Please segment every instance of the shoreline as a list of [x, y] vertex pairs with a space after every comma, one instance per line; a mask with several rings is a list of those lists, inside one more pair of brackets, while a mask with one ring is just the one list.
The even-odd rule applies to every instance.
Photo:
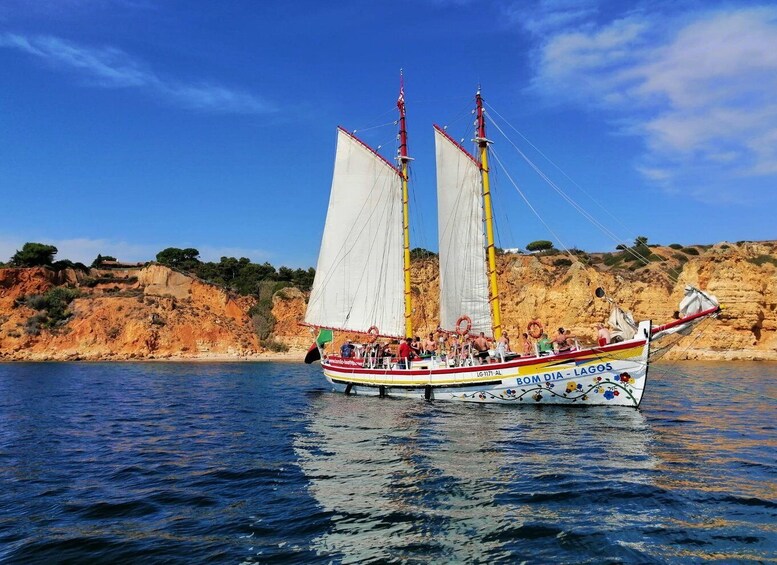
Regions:
[[[273, 362], [302, 363], [308, 350], [296, 349], [288, 352], [272, 352], [248, 355], [224, 354], [209, 354], [194, 356], [176, 356], [172, 354], [168, 355], [138, 357], [109, 355], [103, 356], [91, 356], [74, 353], [58, 356], [34, 356], [16, 357], [0, 355], [0, 363], [47, 363], [68, 362], [91, 363], [191, 363], [195, 364], [214, 363], [252, 363]], [[777, 356], [755, 356], [747, 358], [738, 356], [734, 357], [729, 355], [716, 357], [700, 355], [694, 358], [673, 359], [669, 356], [653, 363], [659, 364], [666, 362], [673, 363], [682, 362], [735, 364], [740, 362], [749, 363], [777, 363]]]
[[84, 356], [77, 354], [71, 354], [54, 357], [47, 356], [17, 358], [0, 356], [0, 363], [45, 363], [68, 362], [91, 363], [144, 363], [148, 362], [193, 363], [234, 363], [257, 362], [303, 362], [306, 353], [305, 349], [279, 353], [266, 353], [250, 355], [234, 355], [226, 354], [191, 356], [176, 356], [172, 355], [139, 357], [121, 356]]

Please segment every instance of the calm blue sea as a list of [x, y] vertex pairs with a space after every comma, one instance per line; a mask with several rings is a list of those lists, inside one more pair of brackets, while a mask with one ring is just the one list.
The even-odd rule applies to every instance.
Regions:
[[329, 392], [318, 366], [271, 363], [243, 364], [79, 364], [0, 364], [0, 563], [310, 563], [319, 562], [626, 563], [777, 562], [777, 364], [664, 364], [653, 367], [642, 409], [472, 405], [349, 397]]

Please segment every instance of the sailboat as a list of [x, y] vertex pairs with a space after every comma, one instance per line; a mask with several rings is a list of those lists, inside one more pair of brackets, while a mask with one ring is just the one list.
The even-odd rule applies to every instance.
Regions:
[[[718, 314], [720, 306], [714, 297], [690, 286], [676, 320], [654, 328], [650, 320], [636, 322], [599, 288], [595, 294], [613, 304], [609, 322], [615, 339], [609, 344], [545, 352], [536, 347], [533, 355], [515, 356], [500, 350], [477, 356], [467, 343], [476, 335], [499, 341], [503, 332], [497, 276], [489, 169], [489, 148], [483, 99], [479, 89], [475, 98], [476, 126], [474, 140], [478, 154], [471, 154], [440, 127], [434, 125], [437, 177], [440, 299], [439, 334], [455, 344], [433, 355], [413, 358], [395, 350], [388, 354], [378, 345], [378, 338], [404, 339], [413, 336], [408, 191], [409, 165], [404, 90], [400, 85], [397, 162], [396, 166], [343, 127], [338, 128], [336, 155], [328, 209], [315, 278], [304, 322], [320, 332], [305, 361], [320, 360], [324, 375], [335, 391], [347, 394], [490, 403], [640, 406], [645, 390], [650, 360], [666, 351], [668, 336], [688, 333], [699, 321]], [[360, 349], [344, 346], [340, 352], [326, 353], [325, 345], [332, 340], [332, 331], [363, 335], [365, 343]], [[540, 337], [542, 327], [535, 320], [529, 328], [535, 338]]]

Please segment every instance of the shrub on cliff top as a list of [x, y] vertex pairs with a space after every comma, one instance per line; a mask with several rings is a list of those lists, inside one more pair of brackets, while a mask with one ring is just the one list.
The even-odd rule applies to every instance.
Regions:
[[419, 247], [415, 247], [410, 252], [410, 256], [411, 260], [422, 259], [427, 259], [432, 258], [437, 256], [437, 254], [429, 250]]
[[58, 251], [55, 246], [32, 242], [28, 242], [23, 245], [22, 249], [17, 251], [11, 258], [10, 263], [16, 267], [27, 267], [52, 266], [54, 256]]
[[536, 240], [526, 245], [526, 249], [531, 252], [552, 250], [554, 246], [552, 242], [547, 240]]
[[183, 249], [170, 247], [159, 252], [156, 256], [156, 261], [160, 264], [185, 271], [192, 271], [201, 264], [199, 257], [199, 250], [192, 248]]

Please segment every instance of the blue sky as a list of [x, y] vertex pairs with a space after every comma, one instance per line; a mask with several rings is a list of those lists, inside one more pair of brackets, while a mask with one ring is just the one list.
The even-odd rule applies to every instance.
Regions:
[[[491, 116], [530, 159], [611, 232], [626, 240], [642, 234], [659, 243], [698, 243], [776, 238], [773, 207], [777, 204], [777, 10], [773, 3], [700, 1], [604, 2], [577, 0], [254, 1], [98, 0], [3, 0], [0, 13], [0, 261], [28, 240], [57, 244], [61, 257], [90, 262], [99, 252], [128, 260], [148, 260], [166, 246], [197, 247], [206, 260], [232, 255], [296, 267], [315, 266], [330, 184], [337, 124], [352, 130], [391, 159], [396, 149], [394, 124], [399, 69], [404, 68], [412, 169], [413, 245], [436, 249], [433, 123], [448, 125], [453, 136], [469, 142], [473, 94], [480, 83]], [[518, 248], [533, 240], [560, 238], [562, 245], [609, 251], [618, 243], [579, 215], [524, 163], [514, 147], [491, 126], [489, 135], [506, 172], [494, 164], [499, 245]], [[523, 202], [510, 178], [553, 230], [552, 235]]]

